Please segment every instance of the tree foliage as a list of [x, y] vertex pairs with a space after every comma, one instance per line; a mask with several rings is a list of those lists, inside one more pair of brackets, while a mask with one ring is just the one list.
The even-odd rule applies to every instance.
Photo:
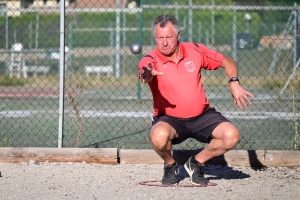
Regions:
[[295, 3], [300, 4], [300, 0], [265, 0], [266, 4], [267, 5], [282, 6], [293, 6], [294, 4]]
[[[215, 5], [233, 5], [235, 1], [237, 5], [254, 5], [261, 6], [259, 5], [279, 6], [290, 6], [294, 5], [294, 3], [300, 4], [300, 0], [192, 0], [194, 5], [210, 5], [214, 2]], [[151, 3], [164, 4], [168, 4], [171, 2], [175, 4], [176, 3], [180, 4], [181, 5], [183, 4], [188, 5], [189, 1], [190, 0], [174, 0], [170, 1], [156, 0], [152, 0]], [[137, 0], [135, 1], [139, 4], [141, 2], [144, 4], [149, 4], [149, 1], [145, 0]], [[134, 0], [130, 0], [128, 1], [132, 1]]]

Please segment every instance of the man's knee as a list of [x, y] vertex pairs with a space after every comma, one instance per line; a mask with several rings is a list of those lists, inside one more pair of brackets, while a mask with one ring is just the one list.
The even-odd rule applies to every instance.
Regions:
[[224, 131], [224, 135], [223, 139], [227, 147], [230, 149], [236, 146], [240, 139], [240, 133], [236, 127], [232, 127]]
[[174, 139], [175, 135], [175, 130], [167, 124], [163, 123], [161, 123], [153, 126], [150, 133], [150, 139], [153, 145], [159, 148], [164, 148], [170, 141]]
[[158, 128], [160, 127], [153, 129], [150, 134], [150, 139], [152, 143], [153, 144], [157, 145], [162, 144], [166, 144], [168, 140], [169, 136], [169, 135], [168, 131], [162, 128]]
[[220, 124], [213, 132], [213, 138], [220, 139], [222, 139], [226, 147], [224, 148], [230, 149], [232, 148], [239, 142], [240, 138], [240, 133], [239, 131], [233, 124], [225, 122], [225, 123]]

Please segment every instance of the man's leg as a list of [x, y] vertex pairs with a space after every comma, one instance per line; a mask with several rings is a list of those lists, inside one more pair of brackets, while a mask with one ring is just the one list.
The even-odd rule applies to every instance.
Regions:
[[212, 158], [223, 154], [231, 149], [238, 143], [240, 136], [239, 131], [229, 122], [223, 122], [216, 127], [213, 131], [212, 135], [212, 139], [208, 145], [199, 153], [195, 156], [190, 157], [184, 166], [191, 178], [191, 183], [197, 185], [201, 185], [206, 186], [209, 180], [204, 177], [204, 163], [208, 160]]
[[164, 122], [159, 122], [154, 125], [153, 126], [151, 130], [150, 136], [153, 148], [158, 155], [164, 160], [164, 174], [162, 180], [162, 184], [177, 184], [177, 178], [176, 178], [179, 172], [177, 165], [177, 164], [172, 156], [172, 141], [176, 136], [176, 132], [168, 123]]
[[238, 130], [234, 125], [229, 122], [224, 122], [220, 124], [213, 130], [212, 135], [212, 139], [208, 145], [199, 153], [195, 156], [195, 158], [198, 162], [203, 163], [214, 157], [221, 155], [225, 153], [231, 149], [235, 147], [235, 146], [238, 142], [240, 138], [240, 134]]
[[151, 129], [150, 137], [154, 151], [164, 160], [165, 164], [173, 164], [175, 161], [173, 157], [172, 156], [172, 143], [171, 141], [177, 137], [177, 135], [175, 129], [165, 122], [157, 122]]

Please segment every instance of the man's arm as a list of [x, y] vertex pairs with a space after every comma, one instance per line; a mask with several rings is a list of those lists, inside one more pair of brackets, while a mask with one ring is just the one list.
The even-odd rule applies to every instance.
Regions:
[[[251, 104], [251, 100], [248, 98], [250, 97], [254, 98], [253, 97], [255, 96], [246, 90], [240, 85], [238, 80], [234, 80], [236, 81], [230, 81], [230, 89], [232, 94], [233, 100], [234, 98], [234, 103], [238, 105], [240, 109], [247, 108], [248, 108], [248, 104]], [[228, 76], [228, 80], [230, 80], [235, 77], [238, 78], [238, 72], [236, 64], [234, 60], [233, 59], [226, 56], [224, 56], [223, 67], [225, 70], [226, 75]]]

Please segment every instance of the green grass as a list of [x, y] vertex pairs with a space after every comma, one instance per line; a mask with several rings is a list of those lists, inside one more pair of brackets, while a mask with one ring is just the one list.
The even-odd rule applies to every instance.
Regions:
[[[149, 132], [151, 125], [151, 121], [149, 117], [137, 117], [113, 116], [117, 113], [134, 112], [151, 112], [152, 100], [123, 100], [103, 99], [101, 95], [105, 95], [112, 89], [98, 89], [99, 91], [93, 89], [89, 95], [73, 96], [78, 105], [78, 109], [82, 111], [93, 111], [94, 117], [88, 115], [82, 116], [83, 122], [83, 133], [79, 145], [81, 147], [100, 147], [135, 148], [151, 148], [148, 137]], [[58, 98], [21, 98], [17, 99], [11, 98], [8, 106], [2, 109], [8, 111], [27, 110], [33, 113], [29, 116], [11, 117], [7, 116], [1, 117], [0, 132], [0, 143], [2, 146], [23, 147], [56, 147], [58, 134]], [[230, 120], [236, 125], [241, 132], [242, 137], [236, 149], [270, 149], [274, 150], [293, 149], [293, 141], [289, 140], [294, 136], [293, 124], [293, 120], [272, 119], [251, 119], [231, 118]], [[75, 113], [68, 101], [65, 98], [64, 133], [64, 147], [75, 147], [75, 144], [78, 132], [78, 122], [76, 118]], [[273, 111], [283, 111], [288, 112], [287, 107], [291, 102], [272, 101], [254, 101], [249, 109], [254, 112]], [[228, 99], [210, 100], [211, 106], [217, 106], [219, 111], [237, 111], [230, 97]], [[191, 140], [189, 140], [179, 145], [175, 145], [175, 149], [198, 149], [205, 145]], [[113, 90], [112, 95], [118, 92], [123, 96], [127, 96], [127, 91], [123, 89]], [[221, 90], [215, 89], [214, 93], [225, 94], [228, 88]], [[207, 88], [208, 95], [213, 91], [209, 88]], [[105, 113], [112, 113], [106, 117]]]

